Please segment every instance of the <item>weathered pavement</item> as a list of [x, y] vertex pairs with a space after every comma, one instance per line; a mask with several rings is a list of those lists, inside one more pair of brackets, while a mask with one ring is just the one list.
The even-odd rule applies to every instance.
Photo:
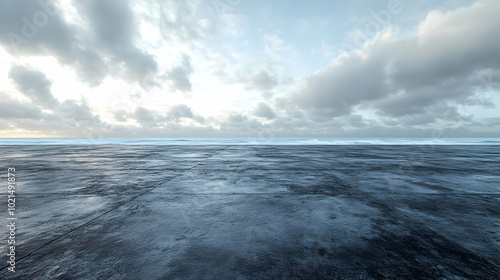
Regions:
[[[500, 279], [500, 154], [496, 146], [2, 146], [0, 150], [1, 167], [16, 167], [17, 261], [15, 274], [6, 270], [7, 227], [2, 227], [2, 268], [0, 279]], [[1, 201], [7, 202], [6, 186], [0, 194]], [[0, 217], [6, 224], [7, 213], [5, 206]]]

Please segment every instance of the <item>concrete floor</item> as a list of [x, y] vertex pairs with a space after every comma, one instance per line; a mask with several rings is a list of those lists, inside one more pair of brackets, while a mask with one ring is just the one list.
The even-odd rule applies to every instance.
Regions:
[[[0, 279], [500, 279], [500, 153], [497, 146], [2, 146], [0, 150], [2, 167], [15, 166], [18, 187], [16, 195], [17, 221], [16, 273], [0, 270]], [[6, 238], [2, 238], [1, 250], [6, 253]], [[8, 214], [2, 209], [0, 217], [5, 222]], [[2, 227], [2, 236], [7, 236], [7, 227]], [[6, 203], [6, 190], [0, 197]]]

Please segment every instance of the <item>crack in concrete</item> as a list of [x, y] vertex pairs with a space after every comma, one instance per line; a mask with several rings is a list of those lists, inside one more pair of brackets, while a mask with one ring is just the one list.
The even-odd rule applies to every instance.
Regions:
[[[117, 209], [126, 204], [144, 195], [159, 187], [173, 179], [185, 173], [186, 172], [191, 170], [201, 165], [210, 159], [222, 153], [232, 146], [227, 146], [227, 147], [218, 152], [215, 153], [209, 156], [203, 161], [198, 163], [191, 167], [184, 170], [184, 171], [177, 174], [139, 194], [123, 202], [101, 214], [82, 224], [78, 226], [55, 238], [34, 250], [23, 256], [16, 259], [16, 264], [22, 260], [28, 257], [53, 243], [86, 226], [90, 224], [96, 220]], [[11, 265], [6, 265], [0, 269], [0, 271], [7, 269]]]

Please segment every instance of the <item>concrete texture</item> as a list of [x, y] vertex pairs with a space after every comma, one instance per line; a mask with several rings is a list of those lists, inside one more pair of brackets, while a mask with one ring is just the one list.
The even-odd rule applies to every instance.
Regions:
[[[500, 279], [500, 153], [497, 146], [1, 146], [0, 166], [15, 166], [17, 182], [17, 256], [16, 273], [0, 270], [0, 279]], [[8, 214], [2, 209], [0, 218], [5, 222]], [[0, 244], [1, 252], [7, 252], [5, 241]], [[6, 203], [6, 187], [0, 197]], [[7, 229], [2, 227], [2, 236], [7, 236]]]

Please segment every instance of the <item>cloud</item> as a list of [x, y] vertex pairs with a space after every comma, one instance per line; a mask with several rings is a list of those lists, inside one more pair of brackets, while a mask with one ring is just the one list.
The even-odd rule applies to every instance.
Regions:
[[99, 124], [100, 120], [98, 116], [94, 116], [90, 107], [88, 103], [84, 100], [78, 102], [74, 100], [66, 100], [60, 103], [60, 105], [56, 108], [55, 113], [55, 117], [66, 120], [67, 121], [74, 122], [79, 125], [82, 124], [88, 124], [92, 125]]
[[192, 112], [191, 108], [184, 104], [179, 104], [171, 107], [168, 111], [165, 116], [165, 120], [172, 122], [178, 122], [184, 119], [188, 119], [193, 121], [198, 124], [202, 124], [202, 125], [206, 123], [206, 119], [202, 116], [194, 113]]
[[[9, 76], [13, 81], [20, 92], [30, 99], [33, 105], [52, 110], [55, 115], [55, 117], [66, 120], [72, 120], [78, 123], [85, 122], [83, 123], [99, 122], [99, 118], [93, 115], [89, 106], [85, 100], [78, 102], [74, 100], [67, 100], [60, 102], [54, 98], [51, 92], [51, 88], [52, 82], [48, 80], [45, 74], [35, 69], [23, 66], [16, 65], [10, 69]], [[33, 109], [25, 106], [28, 115], [32, 115]], [[46, 118], [51, 118], [51, 115], [45, 115]]]
[[172, 106], [169, 110], [166, 115], [166, 119], [169, 120], [173, 120], [177, 121], [181, 119], [182, 118], [188, 118], [190, 119], [194, 117], [194, 116], [191, 110], [188, 106], [183, 104], [179, 104], [179, 105]]
[[37, 120], [41, 119], [44, 115], [39, 107], [33, 105], [28, 103], [22, 103], [11, 100], [0, 100], [0, 106], [3, 110], [0, 110], [0, 119], [5, 119], [9, 120], [18, 119], [30, 119]]
[[235, 135], [239, 137], [250, 137], [268, 129], [268, 126], [263, 124], [255, 119], [250, 118], [247, 116], [236, 112], [232, 112], [227, 115], [226, 120], [220, 123], [220, 127], [219, 131], [220, 134], [225, 135], [223, 134]]
[[134, 116], [137, 121], [143, 126], [156, 126], [156, 122], [157, 118], [155, 113], [145, 108], [141, 107], [137, 107], [134, 113]]
[[58, 102], [52, 95], [50, 89], [52, 82], [48, 80], [46, 76], [40, 71], [23, 66], [15, 65], [17, 66], [12, 67], [9, 74], [9, 78], [13, 80], [17, 89], [27, 97], [31, 99], [33, 103], [49, 108], [52, 108], [58, 104]]
[[122, 109], [119, 110], [115, 112], [114, 111], [114, 116], [115, 120], [120, 121], [118, 122], [123, 122], [127, 121], [127, 117], [128, 115], [126, 111]]
[[262, 70], [253, 76], [252, 76], [249, 82], [251, 88], [255, 88], [261, 90], [267, 90], [271, 89], [277, 85], [277, 80], [269, 75], [266, 71]]
[[0, 112], [0, 119], [6, 120], [10, 127], [4, 129], [12, 129], [24, 131], [28, 136], [32, 133], [43, 133], [46, 135], [56, 135], [60, 137], [83, 137], [87, 131], [94, 129], [106, 129], [108, 126], [100, 121], [100, 118], [92, 113], [90, 108], [85, 101], [66, 100], [58, 104], [50, 110], [46, 111], [32, 103], [23, 103], [7, 98], [1, 98], [0, 103], [2, 109]]
[[136, 41], [139, 37], [138, 28], [138, 23], [130, 6], [130, 1], [126, 0], [112, 0], [108, 1], [90, 0], [88, 1], [78, 2], [81, 9], [84, 13], [89, 23], [90, 28], [89, 33], [92, 34], [91, 41], [94, 40], [93, 45], [101, 51], [106, 56], [110, 59], [114, 69], [119, 68], [118, 73], [128, 80], [141, 81], [152, 73], [156, 73], [158, 67], [154, 57], [147, 53], [139, 49], [136, 45]]
[[[261, 26], [259, 17], [252, 17], [262, 9], [239, 11], [235, 1], [223, 1], [230, 8], [221, 10], [203, 1], [156, 1], [112, 0], [66, 1], [46, 0], [24, 1], [0, 0], [0, 46], [0, 55], [7, 53], [0, 63], [10, 65], [5, 89], [0, 92], [1, 118], [8, 121], [5, 130], [15, 127], [49, 134], [74, 135], [87, 129], [104, 130], [107, 136], [153, 135], [160, 136], [182, 135], [244, 137], [266, 135], [270, 137], [389, 136], [430, 136], [434, 128], [445, 129], [450, 136], [498, 135], [498, 119], [494, 107], [499, 104], [500, 74], [500, 18], [496, 16], [500, 3], [493, 0], [477, 0], [474, 4], [451, 11], [431, 11], [422, 18], [420, 7], [415, 18], [410, 20], [391, 19], [392, 23], [412, 24], [419, 17], [423, 21], [412, 30], [407, 26], [387, 26], [358, 47], [336, 57], [325, 68], [323, 59], [315, 56], [313, 48], [329, 34], [322, 33], [326, 27], [339, 27], [335, 34], [341, 34], [347, 28], [327, 23], [312, 34], [298, 33], [285, 23], [296, 19], [280, 16]], [[84, 91], [91, 87], [99, 94], [88, 94], [89, 100], [65, 100], [64, 91], [69, 85]], [[187, 104], [196, 108], [212, 99], [211, 108], [203, 108], [204, 116], [198, 115]], [[324, 42], [335, 47], [335, 36], [331, 39]], [[111, 94], [103, 99], [98, 95], [102, 92]], [[307, 7], [313, 13], [318, 13], [317, 7]], [[459, 4], [433, 5], [441, 7], [455, 6]], [[328, 48], [332, 56], [340, 52]], [[59, 81], [59, 77], [77, 80]], [[175, 93], [163, 94], [168, 88]], [[484, 110], [474, 116], [473, 110]], [[18, 92], [26, 97], [18, 100]], [[14, 88], [16, 93], [4, 91]]]
[[107, 75], [130, 81], [138, 81], [142, 86], [147, 86], [144, 80], [157, 72], [157, 65], [154, 57], [138, 48], [136, 42], [139, 38], [135, 18], [128, 1], [75, 1], [76, 5], [85, 25], [67, 22], [57, 1], [44, 0], [38, 1], [21, 1], [9, 0], [0, 2], [0, 34], [8, 34], [0, 37], [0, 42], [10, 54], [15, 56], [36, 55], [47, 55], [55, 57], [61, 64], [72, 66], [81, 79], [91, 85], [99, 85]]
[[234, 64], [228, 63], [224, 68], [215, 70], [214, 73], [225, 81], [231, 83], [239, 83], [243, 85], [245, 89], [250, 90], [256, 90], [268, 94], [274, 88], [278, 85], [278, 81], [276, 77], [270, 75], [268, 71], [262, 69], [258, 71], [251, 70], [252, 65], [245, 65], [236, 63]]
[[270, 107], [266, 104], [262, 102], [259, 102], [253, 112], [255, 116], [264, 118], [270, 120], [275, 118], [276, 116], [276, 115]]
[[190, 92], [192, 88], [192, 85], [189, 78], [193, 71], [189, 60], [189, 56], [184, 55], [180, 64], [174, 67], [167, 72], [166, 76], [168, 80], [170, 80], [172, 88], [179, 91], [184, 92]]
[[[451, 121], [466, 120], [469, 116], [461, 116], [456, 107], [462, 105], [485, 105], [489, 103], [481, 98], [478, 89], [480, 85], [481, 71], [500, 71], [500, 58], [497, 53], [500, 48], [500, 20], [495, 11], [500, 10], [500, 2], [492, 0], [482, 0], [469, 7], [445, 13], [431, 11], [415, 33], [403, 36], [393, 33], [391, 29], [385, 29], [358, 51], [349, 54], [345, 53], [336, 59], [327, 67], [307, 77], [296, 89], [290, 102], [312, 114], [334, 117], [351, 114], [357, 109], [373, 109], [381, 116], [399, 118], [402, 124], [423, 124], [433, 122], [437, 117]], [[444, 110], [451, 114], [438, 114]], [[489, 83], [499, 89], [498, 84]]]
[[184, 120], [191, 120], [202, 125], [206, 120], [201, 116], [193, 113], [190, 107], [184, 104], [179, 104], [170, 107], [164, 114], [139, 106], [135, 110], [132, 114], [128, 113], [123, 110], [119, 110], [115, 112], [114, 117], [118, 120], [124, 122], [128, 117], [132, 117], [139, 123], [144, 127], [157, 127], [179, 123]]
[[36, 125], [47, 131], [58, 131], [65, 135], [70, 130], [82, 131], [88, 128], [97, 127], [107, 127], [100, 119], [99, 116], [93, 114], [89, 104], [83, 99], [79, 101], [67, 99], [61, 102], [54, 98], [51, 91], [52, 82], [40, 71], [26, 66], [14, 65], [9, 72], [9, 77], [13, 82], [18, 91], [30, 99], [30, 103], [21, 103], [6, 96], [0, 99], [0, 105], [4, 108], [0, 114], [0, 119], [8, 119], [15, 123], [16, 128], [27, 128], [37, 130]]
[[81, 34], [81, 28], [68, 24], [64, 18], [60, 7], [57, 2], [48, 0], [36, 1], [22, 1], [9, 0], [0, 2], [0, 33], [8, 36], [0, 36], [0, 44], [11, 54], [15, 56], [36, 55], [48, 55], [56, 57], [60, 63], [73, 66], [78, 74], [86, 81], [92, 84], [97, 84], [102, 80], [106, 73], [107, 68], [101, 56], [95, 51], [90, 48], [84, 48], [85, 44], [77, 39], [77, 34]]
[[25, 1], [7, 0], [0, 2], [0, 32], [6, 36], [0, 36], [0, 41], [6, 48], [10, 52], [14, 54], [58, 53], [65, 57], [71, 52], [72, 44], [75, 39], [70, 27], [61, 16], [61, 11], [56, 1]]
[[195, 18], [197, 16], [195, 13], [195, 8], [193, 4], [185, 1], [161, 1], [152, 5], [152, 11], [155, 15], [157, 14], [159, 18], [158, 18], [161, 35], [169, 41], [189, 42], [198, 40], [205, 39], [202, 25], [199, 25]]

